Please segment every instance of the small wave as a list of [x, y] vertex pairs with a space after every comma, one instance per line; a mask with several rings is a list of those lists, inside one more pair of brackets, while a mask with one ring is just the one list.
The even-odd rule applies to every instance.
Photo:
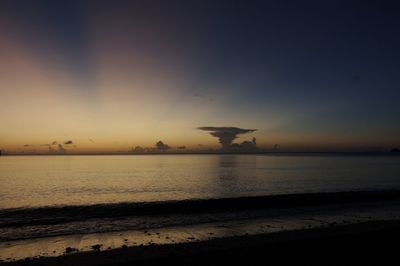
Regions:
[[117, 218], [133, 216], [153, 216], [169, 214], [178, 214], [233, 211], [240, 210], [246, 210], [266, 208], [279, 208], [312, 205], [347, 203], [362, 201], [400, 199], [400, 190], [386, 190], [384, 191], [367, 191], [345, 192], [293, 194], [247, 197], [211, 199], [201, 200], [188, 200], [176, 201], [121, 203], [71, 206], [60, 206], [33, 208], [13, 209], [6, 209], [0, 210], [0, 228], [9, 227], [16, 227], [34, 225], [50, 225], [80, 221], [91, 219], [112, 218]]

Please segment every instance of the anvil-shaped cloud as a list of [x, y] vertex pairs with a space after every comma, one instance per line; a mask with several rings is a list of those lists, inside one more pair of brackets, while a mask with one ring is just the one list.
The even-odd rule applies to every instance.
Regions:
[[218, 138], [222, 146], [222, 149], [228, 149], [231, 147], [233, 140], [234, 140], [239, 136], [237, 135], [249, 133], [256, 131], [258, 129], [246, 129], [234, 127], [220, 127], [206, 126], [204, 127], [198, 127], [199, 130], [208, 131], [209, 131], [211, 135]]

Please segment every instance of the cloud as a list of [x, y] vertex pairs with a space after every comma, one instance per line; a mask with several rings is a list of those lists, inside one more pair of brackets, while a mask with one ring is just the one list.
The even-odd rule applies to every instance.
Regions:
[[206, 131], [210, 132], [210, 136], [211, 135], [218, 138], [221, 145], [222, 145], [222, 149], [230, 149], [233, 142], [238, 136], [238, 135], [250, 133], [255, 131], [258, 129], [246, 129], [234, 127], [218, 127], [206, 126], [204, 127], [198, 127], [199, 130]]
[[[73, 141], [71, 140], [67, 140], [69, 141], [66, 141], [62, 144], [57, 142], [58, 141], [52, 141], [51, 143], [45, 144], [41, 144], [40, 146], [48, 147], [48, 151], [52, 153], [57, 151], [55, 148], [54, 150], [52, 146], [54, 146], [58, 144], [58, 152], [61, 153], [65, 153], [67, 151], [64, 147], [63, 144], [67, 145], [73, 144]], [[23, 146], [25, 147], [34, 146], [32, 145], [27, 144]]]
[[199, 93], [195, 93], [194, 92], [193, 97], [205, 99], [211, 102], [214, 100], [212, 97], [207, 97], [206, 95]]
[[164, 144], [161, 140], [157, 142], [155, 146], [156, 146], [156, 149], [161, 150], [166, 150], [170, 149], [170, 146], [166, 144]]
[[48, 151], [51, 152], [53, 152], [54, 151], [51, 146], [53, 145], [50, 144], [42, 144], [39, 146], [43, 146], [48, 147]]
[[58, 144], [59, 152], [61, 153], [65, 153], [66, 151], [66, 150], [63, 146], [62, 144]]

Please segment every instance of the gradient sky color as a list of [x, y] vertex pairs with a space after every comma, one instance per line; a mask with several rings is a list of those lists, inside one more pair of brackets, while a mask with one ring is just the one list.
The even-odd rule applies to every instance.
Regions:
[[257, 138], [259, 146], [271, 149], [275, 143], [287, 150], [386, 150], [400, 145], [400, 74], [400, 7], [395, 1], [137, 1], [40, 1], [2, 0], [0, 6], [0, 148], [9, 151], [46, 151], [51, 142], [63, 143], [72, 139], [73, 144], [63, 146], [73, 152], [97, 152], [126, 151], [137, 145], [152, 146], [160, 139], [171, 146], [185, 145], [190, 148], [207, 147], [218, 147], [218, 140], [195, 128], [202, 126], [234, 126], [259, 130], [238, 140]]

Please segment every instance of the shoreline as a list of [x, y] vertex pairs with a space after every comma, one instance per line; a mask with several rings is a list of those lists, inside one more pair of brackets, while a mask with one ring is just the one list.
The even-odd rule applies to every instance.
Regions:
[[302, 262], [311, 265], [336, 265], [340, 262], [344, 265], [388, 265], [391, 259], [396, 258], [397, 240], [400, 235], [400, 221], [374, 221], [348, 225], [343, 225], [326, 228], [320, 228], [241, 236], [221, 238], [197, 242], [162, 245], [154, 245], [134, 247], [124, 247], [116, 249], [97, 252], [84, 252], [55, 257], [45, 257], [14, 262], [5, 263], [1, 265], [128, 265], [163, 265], [168, 262], [177, 265], [203, 265], [207, 263], [227, 263], [237, 265], [245, 263], [253, 263], [265, 260], [270, 265], [284, 265]]
[[[112, 219], [109, 224], [103, 219], [90, 219], [85, 222], [71, 223], [66, 223], [55, 226], [34, 227], [6, 228], [3, 232], [4, 239], [0, 244], [0, 258], [3, 262], [22, 261], [31, 258], [38, 258], [40, 262], [45, 257], [55, 257], [75, 253], [86, 253], [95, 249], [101, 251], [109, 251], [118, 250], [122, 247], [127, 248], [139, 248], [170, 245], [174, 246], [178, 243], [187, 244], [201, 242], [209, 243], [217, 239], [222, 239], [249, 236], [279, 234], [287, 232], [303, 230], [305, 232], [316, 229], [320, 230], [345, 226], [352, 226], [363, 223], [382, 221], [391, 221], [395, 223], [400, 223], [400, 200], [380, 200], [369, 202], [360, 202], [331, 204], [312, 206], [268, 209], [269, 208], [254, 211], [249, 210], [220, 212], [213, 212], [202, 214], [169, 216], [161, 215], [152, 223], [153, 216], [143, 216], [141, 221], [146, 223], [139, 227], [124, 227], [127, 225], [136, 223], [135, 217], [119, 220]], [[25, 239], [14, 239], [17, 235], [27, 230], [35, 230], [35, 235]], [[106, 230], [101, 232], [96, 231], [100, 225]], [[67, 229], [64, 234], [60, 234], [65, 226]], [[49, 234], [49, 230], [53, 230], [55, 234]], [[95, 228], [94, 232], [89, 228]], [[77, 231], [71, 229], [76, 227]], [[248, 245], [244, 243], [244, 248]]]
[[[7, 220], [17, 219], [29, 217], [32, 221], [27, 224], [47, 224], [45, 220], [34, 220], [43, 217], [48, 217], [52, 220], [47, 222], [55, 223], [58, 221], [53, 218], [67, 214], [78, 218], [72, 221], [96, 218], [110, 218], [130, 216], [177, 214], [186, 214], [210, 212], [232, 211], [265, 209], [290, 208], [308, 206], [319, 206], [324, 205], [379, 201], [396, 200], [400, 199], [400, 190], [396, 189], [390, 190], [384, 190], [329, 192], [281, 194], [273, 194], [265, 196], [245, 196], [229, 198], [184, 199], [180, 200], [137, 202], [127, 202], [103, 204], [83, 205], [69, 205], [20, 208], [12, 208], [0, 209], [0, 227], [27, 225], [23, 222], [19, 223], [13, 222], [5, 223], [1, 222], [1, 218], [7, 218]], [[104, 212], [111, 209], [113, 213]], [[68, 222], [68, 220], [63, 220], [59, 222]]]
[[56, 236], [65, 236], [77, 234], [83, 234], [104, 233], [121, 231], [144, 230], [154, 228], [158, 228], [182, 226], [188, 226], [213, 222], [226, 222], [238, 220], [267, 219], [283, 215], [290, 219], [301, 214], [310, 216], [317, 209], [321, 214], [333, 213], [339, 215], [349, 210], [366, 212], [370, 209], [376, 211], [378, 206], [384, 209], [392, 209], [397, 214], [397, 205], [400, 205], [400, 190], [381, 190], [379, 191], [364, 191], [313, 193], [290, 194], [229, 198], [192, 200], [153, 202], [126, 203], [66, 206], [56, 206], [21, 209], [6, 209], [0, 210], [0, 245], [5, 242]]

